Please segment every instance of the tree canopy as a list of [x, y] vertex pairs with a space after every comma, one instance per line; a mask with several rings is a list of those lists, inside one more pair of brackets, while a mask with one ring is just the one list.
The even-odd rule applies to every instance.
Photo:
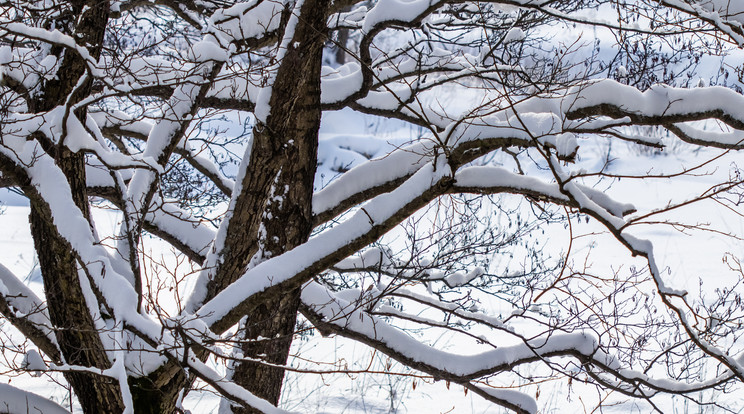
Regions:
[[[199, 383], [222, 396], [221, 412], [277, 412], [286, 369], [310, 375], [352, 372], [339, 364], [328, 370], [296, 369], [289, 361], [293, 338], [313, 332], [350, 339], [384, 354], [426, 379], [456, 384], [499, 406], [518, 413], [538, 413], [539, 385], [546, 378], [591, 384], [601, 391], [639, 399], [659, 411], [663, 396], [679, 395], [691, 402], [735, 410], [724, 402], [702, 400], [700, 391], [727, 392], [744, 382], [742, 267], [735, 247], [724, 257], [727, 275], [696, 275], [692, 285], [659, 251], [650, 228], [672, 229], [692, 235], [713, 234], [740, 243], [742, 178], [734, 157], [744, 146], [743, 66], [734, 60], [744, 44], [744, 6], [728, 0], [496, 1], [378, 0], [20, 1], [0, 1], [0, 183], [29, 199], [29, 226], [44, 290], [39, 294], [5, 263], [0, 263], [0, 314], [13, 328], [2, 324], [9, 369], [16, 373], [61, 373], [85, 413], [169, 413], [181, 410], [183, 398]], [[49, 413], [71, 409], [3, 383], [0, 400], [11, 413], [27, 412], [30, 405]], [[696, 176], [705, 184], [667, 203], [647, 194], [649, 180], [684, 187]], [[615, 243], [625, 251], [601, 258], [611, 266], [595, 270], [582, 250]], [[699, 212], [675, 215], [679, 210], [711, 203], [732, 216], [720, 227]], [[440, 350], [421, 327], [472, 345]], [[666, 169], [651, 154], [688, 150], [686, 159]], [[115, 210], [118, 223], [113, 232], [93, 217], [101, 209]], [[144, 247], [152, 235], [170, 258], [162, 263]], [[720, 263], [722, 257], [700, 256], [700, 262]], [[716, 284], [691, 291], [699, 279]], [[568, 237], [554, 237], [554, 227], [564, 227]], [[591, 223], [590, 231], [581, 234], [578, 223]]]

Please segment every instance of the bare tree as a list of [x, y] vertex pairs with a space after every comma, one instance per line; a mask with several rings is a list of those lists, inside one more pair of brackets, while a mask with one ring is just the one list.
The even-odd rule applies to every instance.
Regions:
[[[0, 1], [0, 63], [2, 71], [0, 170], [3, 185], [24, 193], [30, 204], [29, 222], [44, 284], [44, 297], [38, 297], [5, 267], [0, 267], [0, 312], [32, 345], [18, 371], [62, 371], [85, 413], [172, 413], [197, 378], [223, 396], [232, 412], [276, 412], [299, 313], [323, 335], [342, 335], [369, 346], [424, 375], [460, 385], [494, 403], [520, 413], [537, 411], [536, 396], [489, 386], [489, 381], [518, 373], [522, 366], [547, 365], [552, 375], [592, 382], [603, 388], [652, 402], [658, 394], [675, 393], [694, 399], [698, 390], [726, 390], [744, 379], [740, 339], [743, 308], [737, 283], [710, 300], [696, 300], [663, 275], [651, 243], [633, 235], [633, 228], [700, 200], [715, 200], [737, 211], [741, 177], [736, 172], [688, 201], [637, 212], [632, 200], [615, 201], [593, 185], [604, 179], [642, 180], [650, 175], [574, 168], [583, 141], [601, 138], [663, 149], [667, 141], [632, 129], [654, 127], [698, 148], [716, 148], [725, 154], [742, 149], [742, 94], [725, 87], [688, 87], [700, 58], [744, 45], [744, 9], [727, 1], [400, 1], [251, 0], [247, 1]], [[592, 218], [648, 267], [623, 273], [595, 274], [565, 257], [551, 258], [529, 239], [545, 224]], [[322, 113], [341, 110], [372, 115], [420, 129], [416, 136], [370, 136], [318, 141]], [[163, 311], [165, 278], [147, 272], [153, 261], [141, 248], [144, 234], [153, 234], [179, 251], [179, 267], [170, 270], [177, 313]], [[398, 323], [442, 329], [455, 336], [473, 337], [487, 349], [477, 356], [445, 352], [407, 335]], [[92, 205], [117, 209], [122, 220], [113, 240], [104, 238], [91, 216]], [[593, 38], [556, 36], [566, 30], [592, 29], [615, 36], [608, 59]], [[56, 410], [48, 401], [18, 390], [3, 392], [12, 413], [18, 398]], [[499, 317], [478, 304], [487, 295], [510, 309]], [[522, 253], [518, 267], [497, 266], [497, 256]], [[664, 176], [671, 179], [698, 172], [715, 158]], [[695, 217], [671, 224], [684, 230], [703, 228]], [[720, 132], [701, 127], [702, 120], [725, 126]], [[214, 362], [230, 367], [227, 377], [214, 370]], [[739, 258], [730, 257], [731, 270], [741, 272]]]

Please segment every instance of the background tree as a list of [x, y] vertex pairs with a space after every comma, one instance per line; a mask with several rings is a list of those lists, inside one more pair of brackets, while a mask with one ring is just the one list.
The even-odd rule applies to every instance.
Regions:
[[[19, 371], [62, 371], [84, 412], [174, 412], [196, 378], [226, 398], [223, 409], [235, 412], [275, 412], [299, 313], [323, 335], [342, 335], [369, 346], [426, 376], [460, 385], [494, 403], [518, 412], [536, 412], [536, 396], [489, 386], [489, 381], [519, 373], [522, 366], [545, 365], [551, 372], [652, 402], [659, 393], [683, 394], [694, 400], [700, 389], [726, 390], [744, 379], [740, 342], [742, 307], [737, 283], [708, 301], [694, 298], [663, 275], [651, 243], [638, 237], [633, 229], [681, 206], [704, 200], [731, 201], [742, 183], [737, 169], [691, 200], [642, 211], [626, 201], [615, 201], [595, 186], [601, 179], [645, 179], [646, 175], [577, 167], [582, 142], [600, 137], [662, 149], [667, 144], [656, 136], [631, 134], [634, 127], [654, 127], [694, 146], [731, 152], [741, 149], [744, 97], [724, 87], [689, 88], [700, 58], [744, 44], [741, 10], [725, 1], [531, 2], [253, 0], [244, 2], [1, 1], [2, 128], [0, 166], [4, 185], [18, 189], [30, 202], [29, 220], [45, 291], [39, 298], [6, 268], [0, 268], [0, 313], [43, 354], [29, 349]], [[530, 238], [544, 223], [590, 216], [633, 255], [645, 258], [648, 268], [599, 276], [567, 259], [543, 256]], [[342, 110], [373, 115], [419, 129], [415, 136], [319, 138], [322, 113]], [[141, 247], [148, 232], [170, 244], [192, 263], [194, 276], [173, 274], [189, 281], [166, 300], [162, 281], [146, 272], [150, 260]], [[429, 347], [397, 326], [405, 322], [477, 339], [484, 353], [458, 355]], [[121, 214], [121, 225], [110, 239], [91, 217], [91, 206], [115, 207]], [[609, 58], [601, 52], [600, 39], [556, 35], [568, 28], [591, 28], [614, 37]], [[694, 173], [724, 155], [713, 155], [664, 178]], [[17, 389], [6, 402], [49, 403]], [[518, 268], [499, 266], [497, 256], [522, 254]], [[686, 230], [702, 227], [695, 218], [672, 224]], [[483, 296], [499, 301], [498, 309], [480, 309]], [[727, 128], [712, 133], [701, 121], [718, 122]], [[227, 377], [218, 373], [214, 363], [229, 366]], [[740, 272], [738, 258], [730, 257], [731, 269]]]

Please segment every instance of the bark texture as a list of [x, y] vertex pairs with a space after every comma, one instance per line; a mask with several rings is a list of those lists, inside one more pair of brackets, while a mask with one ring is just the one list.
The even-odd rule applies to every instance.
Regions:
[[[317, 160], [318, 131], [320, 124], [320, 73], [326, 29], [325, 25], [327, 1], [309, 0], [304, 2], [298, 24], [273, 84], [270, 106], [271, 111], [265, 123], [259, 123], [254, 130], [254, 139], [247, 171], [242, 183], [242, 192], [236, 200], [235, 209], [229, 225], [222, 261], [208, 290], [208, 300], [240, 277], [247, 269], [264, 260], [281, 254], [306, 241], [312, 229], [312, 202], [313, 184]], [[242, 352], [245, 357], [260, 358], [274, 364], [286, 364], [294, 331], [299, 300], [299, 288], [278, 296], [266, 297], [256, 311], [245, 317], [240, 334]], [[284, 369], [246, 362], [235, 365], [232, 379], [258, 396], [278, 404], [284, 375]], [[235, 413], [253, 413], [251, 409], [233, 407]], [[259, 336], [268, 340], [254, 341]]]
[[[68, 364], [104, 369], [110, 367], [110, 362], [89, 307], [97, 307], [98, 303], [88, 303], [81, 287], [80, 277], [86, 277], [79, 269], [79, 265], [68, 242], [58, 233], [51, 210], [41, 197], [31, 197], [30, 225], [42, 275], [49, 312], [61, 353]], [[86, 63], [81, 56], [69, 49], [54, 46], [50, 52], [61, 60], [59, 75], [43, 84], [43, 93], [29, 103], [30, 109], [36, 112], [48, 111], [66, 102], [75, 103], [89, 92], [91, 87], [90, 79], [81, 82], [87, 71]], [[70, 7], [61, 13], [53, 26], [81, 39], [80, 43], [89, 45], [89, 52], [94, 58], [100, 55], [110, 7], [109, 1], [70, 1]], [[70, 371], [64, 374], [72, 387], [85, 413], [120, 413], [124, 408], [118, 383], [109, 378], [89, 373]], [[65, 134], [64, 129], [58, 143], [41, 140], [67, 178], [73, 200], [85, 217], [90, 218], [86, 186], [85, 167], [85, 154], [74, 153], [64, 146]], [[83, 108], [77, 115], [83, 120], [86, 112]], [[31, 194], [35, 191], [30, 188], [25, 193]]]
[[[207, 301], [243, 275], [247, 269], [264, 260], [281, 254], [305, 242], [312, 231], [312, 199], [321, 113], [320, 98], [320, 75], [329, 1], [308, 0], [303, 3], [298, 21], [273, 83], [269, 116], [255, 127], [247, 172], [241, 183], [242, 191], [237, 197], [220, 263], [208, 288]], [[3, 171], [19, 183], [31, 200], [30, 223], [43, 277], [47, 302], [62, 356], [67, 363], [104, 369], [111, 366], [100, 332], [101, 321], [94, 321], [92, 310], [100, 307], [95, 297], [81, 288], [81, 277], [86, 277], [69, 243], [58, 233], [50, 207], [37, 193], [22, 171]], [[251, 358], [262, 358], [270, 364], [286, 364], [295, 328], [300, 292], [297, 286], [286, 292], [268, 294], [258, 299], [262, 304], [242, 320], [238, 343], [244, 356]], [[29, 109], [38, 113], [49, 111], [66, 102], [73, 104], [91, 92], [93, 82], [85, 77], [88, 70], [85, 60], [71, 49], [53, 45], [51, 51], [60, 61], [59, 76], [45, 81], [42, 92], [29, 102]], [[146, 377], [130, 377], [129, 386], [136, 413], [174, 413], [179, 391], [191, 381], [176, 361], [171, 361]], [[76, 0], [49, 25], [87, 45], [92, 58], [100, 56], [110, 8], [109, 1]], [[102, 376], [69, 371], [66, 375], [85, 413], [121, 413], [124, 407], [118, 382]], [[64, 133], [58, 142], [43, 136], [37, 137], [65, 175], [74, 201], [85, 217], [90, 217], [85, 171], [85, 155], [66, 149]], [[258, 363], [239, 363], [234, 366], [233, 380], [258, 396], [275, 404], [279, 401], [285, 370]], [[291, 12], [287, 7], [281, 19], [286, 33]], [[253, 413], [251, 409], [234, 407], [235, 413]], [[73, 115], [85, 120], [84, 107]], [[206, 357], [202, 351], [196, 350], [198, 356]]]

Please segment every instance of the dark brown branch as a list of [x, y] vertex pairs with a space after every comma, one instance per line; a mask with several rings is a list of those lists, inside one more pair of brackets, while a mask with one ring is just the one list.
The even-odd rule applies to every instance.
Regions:
[[[25, 316], [18, 316], [16, 311], [12, 308], [5, 296], [0, 295], [0, 312], [8, 321], [45, 354], [56, 363], [62, 363], [60, 351], [56, 344], [50, 339], [45, 330], [40, 328], [37, 324], [31, 321]], [[43, 312], [40, 308], [37, 312]]]
[[666, 127], [685, 141], [699, 145], [727, 149], [740, 149], [744, 148], [742, 144], [729, 144], [717, 142], [697, 140], [685, 134], [673, 124], [679, 123], [712, 119], [717, 119], [737, 130], [744, 130], [744, 121], [720, 109], [701, 112], [695, 112], [676, 114], [648, 115], [642, 113], [630, 111], [612, 104], [600, 104], [594, 106], [590, 106], [571, 111], [566, 114], [567, 118], [572, 120], [600, 116], [606, 116], [615, 119], [628, 117], [631, 125], [643, 125], [650, 126], [661, 125]]

